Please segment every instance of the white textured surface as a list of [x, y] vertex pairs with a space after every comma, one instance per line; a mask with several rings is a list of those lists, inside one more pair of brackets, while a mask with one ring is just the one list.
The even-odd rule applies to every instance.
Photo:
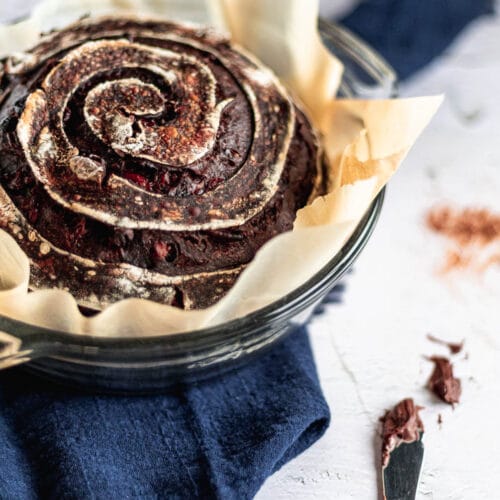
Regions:
[[[376, 466], [380, 444], [376, 436], [377, 420], [384, 410], [405, 397], [413, 397], [427, 408], [421, 413], [426, 426], [424, 463], [418, 498], [428, 500], [499, 499], [498, 482], [500, 475], [500, 434], [497, 429], [500, 409], [500, 266], [482, 276], [462, 274], [440, 277], [434, 272], [442, 260], [447, 243], [425, 230], [422, 221], [426, 209], [436, 203], [449, 202], [459, 206], [487, 206], [500, 213], [500, 100], [498, 90], [500, 75], [500, 19], [490, 19], [476, 22], [446, 54], [402, 90], [407, 95], [446, 92], [447, 101], [390, 185], [382, 216], [373, 238], [356, 265], [355, 273], [350, 277], [344, 305], [329, 307], [328, 312], [314, 321], [310, 330], [322, 386], [332, 411], [332, 425], [320, 441], [269, 479], [257, 496], [258, 500], [377, 498]], [[463, 402], [454, 410], [432, 398], [424, 387], [432, 367], [421, 355], [447, 352], [424, 338], [428, 331], [447, 339], [465, 339], [469, 360], [458, 354], [455, 366], [463, 384]], [[437, 424], [438, 412], [443, 416], [442, 429]]]

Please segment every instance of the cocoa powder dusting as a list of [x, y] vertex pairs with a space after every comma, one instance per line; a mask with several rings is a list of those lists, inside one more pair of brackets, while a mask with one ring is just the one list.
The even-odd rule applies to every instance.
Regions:
[[442, 272], [446, 273], [453, 270], [469, 268], [471, 266], [472, 256], [468, 254], [461, 249], [457, 250], [455, 249], [451, 249], [447, 251], [444, 264], [442, 268]]
[[500, 216], [492, 213], [486, 209], [480, 209], [466, 208], [462, 210], [457, 210], [447, 207], [439, 207], [431, 210], [427, 216], [427, 224], [429, 228], [455, 241], [461, 246], [465, 246], [475, 243], [482, 245], [487, 245], [500, 238]]
[[445, 206], [432, 208], [426, 215], [426, 226], [434, 232], [448, 239], [455, 246], [447, 251], [442, 271], [445, 273], [453, 270], [464, 269], [471, 269], [481, 272], [494, 265], [500, 265], [500, 216], [486, 209], [472, 208], [456, 209]]

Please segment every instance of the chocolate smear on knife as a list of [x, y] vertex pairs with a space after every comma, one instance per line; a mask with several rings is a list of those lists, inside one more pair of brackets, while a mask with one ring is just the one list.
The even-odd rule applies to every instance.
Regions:
[[429, 389], [433, 391], [442, 401], [452, 405], [459, 403], [461, 394], [461, 381], [453, 376], [453, 366], [447, 358], [438, 356], [432, 356], [429, 360], [433, 362], [435, 366], [432, 374], [429, 380], [428, 385]]
[[424, 408], [415, 404], [412, 398], [408, 398], [401, 401], [391, 410], [386, 412], [381, 419], [382, 425], [382, 467], [385, 468], [389, 465], [391, 454], [397, 447], [404, 443], [412, 443], [420, 440], [420, 436], [424, 431], [424, 427], [418, 412]]

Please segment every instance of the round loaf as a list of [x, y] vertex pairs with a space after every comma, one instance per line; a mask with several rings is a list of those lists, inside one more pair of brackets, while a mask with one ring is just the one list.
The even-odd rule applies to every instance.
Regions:
[[98, 309], [123, 298], [140, 297], [188, 309], [208, 307], [224, 295], [264, 242], [293, 227], [296, 211], [307, 203], [313, 192], [321, 191], [323, 180], [319, 142], [310, 122], [270, 70], [212, 30], [166, 22], [111, 18], [96, 20], [86, 19], [45, 37], [30, 52], [3, 60], [0, 84], [0, 227], [14, 236], [31, 260], [31, 288], [59, 288], [70, 291], [82, 306]]

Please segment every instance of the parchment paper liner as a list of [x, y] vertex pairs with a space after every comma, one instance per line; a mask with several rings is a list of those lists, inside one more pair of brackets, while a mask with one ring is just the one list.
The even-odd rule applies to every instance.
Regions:
[[198, 329], [240, 317], [265, 306], [291, 292], [320, 270], [341, 248], [355, 228], [371, 202], [398, 167], [439, 106], [441, 97], [370, 101], [338, 100], [334, 98], [342, 74], [342, 66], [321, 43], [316, 27], [319, 4], [317, 0], [46, 0], [36, 8], [29, 19], [10, 27], [0, 27], [0, 49], [3, 55], [25, 50], [36, 43], [39, 32], [62, 26], [85, 14], [97, 15], [122, 13], [145, 16], [158, 15], [181, 21], [193, 21], [230, 31], [234, 40], [255, 54], [276, 72], [306, 106], [317, 128], [323, 133], [334, 176], [331, 191], [299, 211], [293, 231], [278, 236], [264, 246], [225, 298], [211, 308], [199, 311], [185, 311], [141, 299], [130, 299], [116, 303], [93, 318], [82, 317], [71, 294], [60, 290], [43, 290], [28, 294], [29, 260], [12, 237], [0, 230], [0, 314], [34, 324], [62, 331], [107, 336], [147, 336]]

